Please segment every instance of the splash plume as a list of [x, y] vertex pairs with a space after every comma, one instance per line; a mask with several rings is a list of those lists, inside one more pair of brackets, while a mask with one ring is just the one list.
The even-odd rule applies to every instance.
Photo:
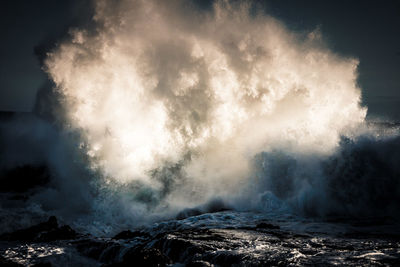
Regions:
[[185, 181], [178, 193], [168, 198], [169, 204], [200, 202], [213, 196], [234, 194], [251, 174], [250, 161], [257, 153], [282, 148], [293, 152], [329, 155], [339, 145], [340, 137], [364, 122], [367, 109], [360, 107], [360, 90], [357, 86], [357, 60], [336, 55], [326, 47], [318, 30], [305, 34], [297, 34], [290, 31], [277, 20], [264, 14], [250, 14], [251, 4], [216, 1], [211, 12], [195, 12], [193, 7], [182, 1], [161, 1], [127, 0], [116, 1], [96, 0], [95, 4], [94, 29], [73, 29], [69, 40], [63, 42], [49, 54], [45, 63], [47, 72], [55, 83], [66, 113], [65, 128], [80, 132], [82, 150], [89, 157], [91, 168], [101, 172], [106, 179], [121, 184], [137, 181], [157, 190], [163, 186], [159, 179], [153, 179], [155, 174], [170, 172], [173, 177], [182, 176]]

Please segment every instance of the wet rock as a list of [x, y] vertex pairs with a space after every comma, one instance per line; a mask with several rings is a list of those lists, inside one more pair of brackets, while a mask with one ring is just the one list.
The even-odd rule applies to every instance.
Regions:
[[209, 234], [207, 230], [202, 231], [202, 230], [195, 231], [189, 230], [177, 232], [167, 234], [160, 238], [156, 241], [154, 247], [158, 248], [162, 251], [170, 258], [175, 262], [182, 262], [186, 263], [193, 260], [197, 256], [201, 255], [210, 249], [205, 243], [213, 238], [213, 236]]
[[63, 226], [55, 229], [53, 229], [47, 232], [41, 233], [39, 237], [35, 240], [42, 242], [47, 242], [59, 240], [75, 239], [78, 235], [72, 228], [67, 225]]
[[96, 260], [101, 262], [105, 264], [111, 264], [117, 262], [121, 260], [119, 256], [120, 256], [121, 252], [124, 248], [120, 243], [112, 241], [107, 241], [96, 239], [88, 238], [90, 239], [84, 239], [78, 240], [73, 242], [73, 244], [79, 253], [85, 256]]
[[107, 264], [112, 263], [113, 263], [120, 260], [119, 257], [124, 248], [120, 244], [112, 243], [108, 243], [105, 249], [103, 250], [98, 259], [99, 261]]
[[142, 248], [138, 249], [132, 249], [127, 252], [123, 257], [123, 261], [120, 263], [120, 266], [166, 266], [166, 265], [171, 263], [171, 260], [164, 254], [158, 249], [154, 248]]
[[25, 229], [18, 230], [14, 232], [2, 234], [0, 237], [0, 240], [13, 241], [19, 241], [42, 242], [46, 242], [59, 240], [74, 239], [79, 235], [72, 229], [66, 225], [58, 228], [58, 223], [56, 217], [51, 216], [47, 222], [40, 223]]
[[23, 265], [19, 264], [7, 259], [0, 255], [0, 266], [5, 267], [23, 267]]
[[[183, 264], [190, 267], [203, 266], [347, 266], [398, 266], [400, 255], [398, 249], [400, 245], [397, 239], [379, 236], [364, 239], [360, 238], [348, 238], [342, 235], [329, 236], [316, 233], [302, 234], [281, 229], [265, 220], [259, 220], [251, 227], [238, 227], [230, 229], [222, 228], [204, 228], [194, 227], [185, 229], [171, 228], [154, 231], [148, 229], [141, 231], [124, 231], [112, 238], [99, 238], [88, 235], [79, 235], [77, 239], [48, 244], [51, 246], [71, 248], [64, 250], [67, 254], [71, 251], [79, 253], [83, 260], [90, 258], [90, 263], [94, 262], [104, 266], [167, 266], [171, 264]], [[40, 232], [36, 240], [44, 240], [43, 243], [19, 246], [14, 242], [3, 242], [9, 251], [15, 251], [15, 261], [19, 263], [18, 258], [39, 247], [46, 247], [46, 240], [57, 240], [71, 237], [70, 233], [74, 231], [67, 226], [59, 227], [56, 218], [52, 217], [46, 222], [21, 231], [18, 233]], [[0, 266], [21, 266], [19, 265], [5, 265], [13, 263], [0, 258]], [[50, 262], [56, 265], [56, 257], [65, 257], [55, 253]], [[41, 260], [50, 260], [46, 258], [37, 258], [29, 263], [37, 263]]]
[[209, 260], [214, 263], [220, 266], [233, 266], [238, 265], [241, 263], [243, 263], [244, 257], [244, 255], [238, 254], [234, 252], [228, 251], [223, 251], [218, 253], [214, 256], [209, 256]]
[[98, 260], [105, 249], [111, 245], [106, 242], [102, 242], [97, 240], [87, 239], [83, 239], [85, 240], [81, 240], [74, 242], [74, 244], [79, 252], [85, 256]]
[[15, 241], [32, 241], [38, 238], [39, 235], [44, 232], [55, 230], [58, 228], [58, 223], [56, 217], [52, 216], [51, 216], [47, 222], [40, 223], [36, 225], [32, 226], [28, 228], [15, 231], [16, 232], [2, 234], [0, 237], [0, 240]]
[[148, 233], [139, 231], [133, 231], [127, 230], [119, 233], [115, 236], [114, 235], [113, 239], [118, 239], [116, 240], [123, 239], [131, 239], [140, 237], [141, 238], [149, 238], [151, 237]]

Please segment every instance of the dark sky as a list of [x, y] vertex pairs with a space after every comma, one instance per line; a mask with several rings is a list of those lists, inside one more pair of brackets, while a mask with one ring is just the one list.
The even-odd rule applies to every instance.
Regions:
[[[400, 120], [400, 0], [362, 1], [364, 0], [265, 0], [260, 2], [269, 13], [282, 20], [290, 29], [298, 31], [309, 31], [319, 27], [332, 50], [338, 53], [355, 57], [360, 60], [359, 73], [359, 83], [363, 91], [363, 102], [369, 107], [369, 116], [381, 116], [391, 119]], [[0, 110], [17, 111], [31, 111], [37, 90], [46, 82], [47, 77], [41, 70], [37, 54], [41, 54], [48, 49], [65, 35], [69, 27], [86, 23], [90, 18], [89, 0], [2, 0], [0, 6], [1, 35], [0, 50]], [[194, 0], [206, 9], [211, 1]]]

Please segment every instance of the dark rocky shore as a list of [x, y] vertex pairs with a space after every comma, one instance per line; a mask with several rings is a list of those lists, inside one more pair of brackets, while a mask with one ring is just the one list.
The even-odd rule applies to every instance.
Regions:
[[277, 225], [266, 222], [259, 222], [254, 227], [225, 228], [217, 229], [202, 227], [183, 229], [174, 229], [174, 221], [166, 229], [157, 231], [151, 228], [144, 228], [134, 231], [126, 230], [111, 238], [101, 238], [78, 233], [66, 225], [60, 226], [55, 217], [50, 217], [48, 221], [28, 228], [0, 235], [0, 266], [85, 266], [89, 265], [100, 266], [164, 266], [180, 264], [188, 266], [302, 266], [306, 265], [319, 266], [400, 266], [400, 237], [395, 235], [384, 235], [380, 234], [356, 232], [330, 236], [318, 234], [302, 234], [280, 229]]

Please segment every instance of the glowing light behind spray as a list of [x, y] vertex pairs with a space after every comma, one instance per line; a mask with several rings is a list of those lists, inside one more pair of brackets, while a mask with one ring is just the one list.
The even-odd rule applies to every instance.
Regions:
[[[155, 1], [127, 0], [115, 1], [97, 0], [95, 10], [96, 29], [71, 29], [71, 39], [62, 43], [47, 57], [46, 68], [62, 96], [62, 102], [67, 111], [67, 127], [80, 131], [93, 169], [102, 170], [104, 176], [122, 182], [137, 180], [155, 187], [159, 186], [150, 176], [149, 172], [169, 162], [180, 162], [186, 155], [191, 154], [191, 160], [185, 163], [184, 171], [191, 183], [203, 189], [202, 198], [231, 192], [245, 179], [249, 171], [248, 161], [257, 153], [285, 146], [288, 150], [328, 154], [338, 145], [339, 136], [364, 121], [366, 110], [360, 107], [360, 89], [356, 86], [358, 60], [337, 56], [325, 47], [318, 30], [307, 34], [296, 34], [289, 31], [278, 21], [262, 14], [249, 15], [249, 4], [231, 4], [226, 1], [216, 1], [212, 12], [198, 13], [182, 1]], [[180, 198], [189, 201], [193, 187], [185, 193], [180, 191]]]

